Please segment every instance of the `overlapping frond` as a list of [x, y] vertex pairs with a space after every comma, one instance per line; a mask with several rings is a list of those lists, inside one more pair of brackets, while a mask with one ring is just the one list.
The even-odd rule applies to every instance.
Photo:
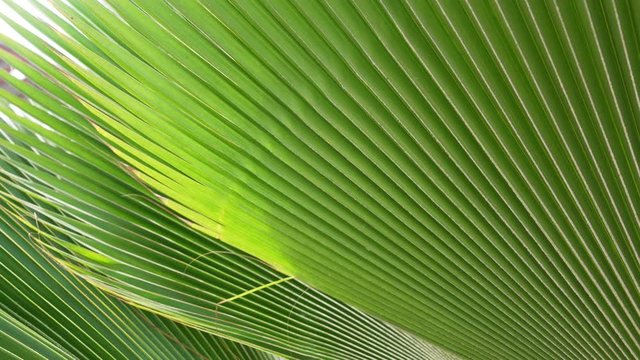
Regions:
[[0, 308], [0, 333], [3, 337], [0, 346], [0, 352], [5, 359], [58, 359], [60, 360], [72, 358], [70, 354], [7, 313]]
[[18, 209], [9, 208], [9, 204], [2, 202], [0, 212], [0, 289], [0, 353], [3, 359], [208, 359], [259, 359], [268, 360], [276, 357], [230, 341], [180, 325], [151, 313], [134, 308], [106, 295], [86, 282], [71, 275], [45, 256], [37, 247], [33, 237], [40, 236], [28, 223], [19, 223]]

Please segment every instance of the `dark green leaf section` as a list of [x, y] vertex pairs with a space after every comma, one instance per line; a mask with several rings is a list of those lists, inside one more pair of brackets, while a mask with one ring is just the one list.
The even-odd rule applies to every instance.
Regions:
[[57, 346], [4, 311], [0, 308], [0, 349], [3, 359], [43, 359], [60, 360], [72, 358], [72, 355]]
[[4, 203], [0, 216], [0, 289], [0, 351], [2, 358], [33, 359], [249, 359], [276, 359], [276, 357], [227, 340], [180, 325], [166, 319], [124, 304], [61, 269], [38, 250], [32, 237], [38, 233], [9, 217], [9, 213], [15, 213]]
[[[9, 121], [0, 127], [5, 136], [0, 142], [2, 149], [4, 198], [27, 208], [19, 213], [28, 220], [42, 247], [68, 269], [108, 292], [138, 306], [180, 323], [276, 353], [297, 358], [342, 359], [446, 359], [455, 357], [427, 343], [341, 303], [302, 283], [277, 271], [273, 267], [214, 238], [222, 235], [223, 227], [206, 228], [193, 220], [198, 214], [190, 212], [191, 221], [175, 215], [187, 209], [172, 200], [156, 197], [126, 172], [135, 170], [125, 164], [102, 142], [90, 124], [103, 124], [101, 118], [92, 114], [64, 89], [75, 95], [85, 92], [83, 84], [75, 84], [60, 73], [78, 71], [69, 65], [67, 70], [58, 69], [17, 44], [5, 39], [17, 50], [26, 55], [33, 63], [27, 64], [5, 52], [7, 61], [25, 73], [34, 86], [16, 79], [5, 73], [0, 74], [29, 100], [3, 93], [0, 111]], [[125, 84], [112, 81], [113, 87], [124, 88]], [[84, 49], [78, 49], [75, 55], [82, 56]], [[195, 194], [199, 189], [182, 189]]]

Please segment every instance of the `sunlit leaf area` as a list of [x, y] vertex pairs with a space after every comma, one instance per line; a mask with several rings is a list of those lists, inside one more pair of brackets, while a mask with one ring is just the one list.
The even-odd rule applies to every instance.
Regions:
[[640, 0], [0, 0], [0, 359], [438, 360], [640, 359]]

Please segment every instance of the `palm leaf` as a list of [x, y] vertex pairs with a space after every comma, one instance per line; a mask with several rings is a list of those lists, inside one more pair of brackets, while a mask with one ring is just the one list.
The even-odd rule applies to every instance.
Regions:
[[[47, 49], [54, 64], [41, 65], [79, 104], [77, 111], [91, 116], [102, 137], [142, 183], [164, 199], [167, 207], [191, 222], [194, 227], [268, 263], [281, 272], [468, 358], [488, 359], [589, 358], [632, 358], [640, 352], [640, 257], [637, 249], [640, 236], [640, 164], [637, 159], [640, 145], [637, 42], [640, 9], [635, 1], [478, 1], [360, 0], [224, 1], [132, 1], [86, 1], [57, 4], [62, 15], [51, 20], [75, 27], [78, 33], [50, 37], [75, 58]], [[285, 281], [264, 291], [290, 285]]]
[[48, 259], [36, 249], [29, 228], [9, 217], [8, 213], [16, 213], [4, 204], [0, 216], [0, 242], [2, 246], [0, 253], [0, 285], [3, 291], [0, 297], [0, 351], [4, 358], [33, 359], [176, 359], [275, 359], [275, 357], [233, 342], [182, 326], [152, 314], [133, 308], [105, 295], [85, 282], [72, 276]]
[[2, 333], [3, 341], [0, 347], [0, 351], [3, 355], [3, 358], [14, 359], [68, 359], [73, 357], [67, 352], [7, 313], [0, 308], [0, 333]]
[[[0, 127], [7, 139], [0, 141], [4, 148], [3, 197], [26, 208], [21, 215], [32, 220], [32, 230], [40, 234], [43, 246], [68, 268], [104, 290], [139, 306], [184, 324], [276, 353], [305, 358], [342, 359], [386, 358], [396, 356], [407, 358], [453, 358], [441, 350], [368, 316], [276, 271], [272, 267], [191, 228], [192, 222], [176, 219], [171, 210], [176, 204], [159, 205], [149, 192], [119, 167], [117, 159], [99, 140], [94, 130], [83, 127], [88, 121], [69, 109], [76, 103], [66, 104], [34, 87], [5, 74], [0, 76], [29, 98], [29, 102], [5, 92], [3, 97], [16, 111], [6, 105], [1, 109], [11, 122]], [[9, 61], [34, 76], [30, 80], [41, 89], [55, 90], [55, 83], [35, 73], [16, 58]], [[91, 117], [89, 121], [98, 123], [99, 118]], [[25, 192], [29, 197], [16, 195]]]

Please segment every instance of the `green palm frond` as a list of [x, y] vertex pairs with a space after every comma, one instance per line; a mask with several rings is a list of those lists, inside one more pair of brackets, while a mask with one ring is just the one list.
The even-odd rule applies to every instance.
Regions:
[[0, 344], [0, 352], [5, 359], [58, 359], [60, 360], [72, 358], [73, 356], [15, 318], [0, 308], [0, 334], [2, 334], [3, 340]]
[[277, 272], [273, 267], [219, 241], [198, 233], [193, 222], [177, 218], [173, 212], [177, 205], [166, 201], [164, 206], [146, 189], [121, 168], [118, 158], [101, 142], [93, 128], [87, 128], [85, 124], [100, 122], [99, 118], [92, 117], [85, 119], [70, 110], [76, 102], [65, 103], [43, 91], [56, 90], [55, 82], [32, 71], [36, 70], [13, 56], [8, 60], [29, 75], [34, 86], [5, 74], [0, 75], [29, 100], [4, 93], [0, 110], [11, 121], [0, 126], [6, 138], [0, 142], [4, 149], [2, 179], [5, 189], [2, 194], [5, 199], [24, 207], [21, 216], [31, 219], [31, 231], [39, 234], [41, 244], [70, 270], [106, 291], [138, 306], [189, 326], [236, 340], [262, 349], [296, 358], [351, 359], [392, 358], [438, 359], [454, 357], [439, 349], [347, 306], [290, 277]]
[[[31, 219], [31, 231], [42, 237], [41, 243], [70, 269], [104, 290], [144, 308], [197, 328], [216, 333], [278, 353], [325, 358], [379, 358], [399, 354], [407, 358], [434, 358], [444, 356], [442, 352], [412, 337], [368, 317], [291, 278], [274, 271], [270, 266], [211, 238], [200, 235], [185, 222], [174, 218], [168, 209], [161, 209], [147, 191], [102, 153], [92, 150], [89, 145], [92, 140], [96, 149], [102, 145], [90, 137], [60, 133], [59, 117], [38, 117], [50, 130], [39, 127], [38, 136], [1, 124], [0, 128], [10, 140], [0, 140], [4, 147], [3, 163], [13, 169], [3, 171], [4, 197], [26, 207], [21, 216]], [[17, 125], [34, 126], [33, 119], [8, 111], [4, 113]], [[32, 105], [13, 97], [12, 103], [28, 114], [35, 113]], [[32, 94], [36, 89], [23, 87], [24, 94]], [[32, 198], [21, 198], [14, 193], [28, 193]]]
[[276, 359], [276, 357], [227, 340], [180, 325], [158, 316], [123, 304], [64, 271], [34, 246], [33, 236], [37, 234], [7, 214], [16, 212], [3, 203], [0, 215], [0, 285], [2, 289], [0, 296], [0, 351], [3, 359], [223, 359]]
[[[327, 349], [342, 349], [337, 358], [351, 358], [370, 345], [360, 334], [348, 339], [338, 329], [361, 322], [365, 332], [390, 334], [424, 350], [426, 345], [396, 329], [376, 322], [338, 302], [348, 304], [469, 359], [633, 359], [640, 353], [640, 93], [638, 89], [640, 4], [632, 0], [449, 1], [445, 0], [166, 0], [100, 1], [55, 1], [56, 11], [45, 12], [47, 20], [22, 12], [48, 39], [14, 25], [42, 54], [33, 53], [8, 39], [3, 40], [33, 63], [8, 58], [66, 106], [59, 113], [76, 134], [98, 134], [110, 149], [88, 144], [91, 172], [81, 181], [64, 142], [51, 150], [4, 127], [6, 133], [41, 150], [28, 153], [9, 143], [5, 162], [19, 168], [23, 175], [7, 183], [51, 202], [55, 190], [58, 212], [37, 208], [52, 228], [70, 239], [49, 243], [52, 251], [112, 291], [173, 315], [192, 325], [222, 331], [222, 322], [201, 323], [205, 313], [177, 304], [201, 282], [212, 289], [196, 301], [222, 306], [213, 316], [233, 316], [235, 327], [255, 302], [276, 310], [261, 332], [251, 332], [251, 343], [270, 331], [279, 334], [259, 344], [323, 358]], [[308, 284], [313, 290], [301, 299], [317, 314], [339, 305], [345, 315], [308, 330], [308, 318], [291, 318], [291, 326], [301, 325], [289, 341], [287, 308]], [[261, 275], [224, 293], [213, 289], [220, 281], [207, 269], [225, 262]], [[164, 203], [130, 202], [136, 210], [123, 209], [113, 196], [99, 206], [91, 193], [103, 196], [107, 189], [133, 189]], [[181, 253], [151, 252], [163, 244], [149, 236], [150, 229], [168, 239], [167, 231], [179, 231]], [[93, 173], [111, 174], [110, 153], [116, 154], [136, 180], [116, 175], [92, 184]], [[142, 277], [139, 271], [167, 266], [175, 271], [186, 263], [191, 277]], [[144, 224], [132, 244], [126, 224]], [[208, 256], [227, 250], [243, 256]], [[8, 93], [3, 98], [28, 109]], [[42, 104], [51, 96], [31, 95]], [[32, 162], [22, 167], [15, 157]], [[157, 227], [149, 218], [163, 218]], [[261, 261], [247, 261], [245, 253]]]

